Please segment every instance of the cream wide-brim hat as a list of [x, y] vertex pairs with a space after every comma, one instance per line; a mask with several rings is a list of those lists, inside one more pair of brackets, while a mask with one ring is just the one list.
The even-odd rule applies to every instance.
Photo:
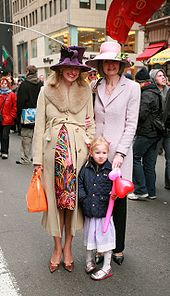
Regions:
[[101, 61], [107, 60], [118, 61], [124, 64], [125, 67], [131, 67], [132, 65], [130, 59], [126, 58], [126, 55], [122, 53], [121, 52], [121, 45], [116, 41], [110, 41], [112, 42], [107, 41], [107, 42], [102, 43], [100, 49], [100, 54], [94, 57], [94, 58], [87, 61], [84, 63], [88, 66], [99, 69], [98, 68], [100, 60]]

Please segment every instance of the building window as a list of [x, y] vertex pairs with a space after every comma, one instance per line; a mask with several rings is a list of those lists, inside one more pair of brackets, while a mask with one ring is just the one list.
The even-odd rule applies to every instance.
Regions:
[[49, 4], [49, 15], [51, 18], [52, 14], [52, 1], [50, 1]]
[[35, 39], [31, 41], [31, 57], [33, 58], [37, 57], [37, 39]]
[[65, 9], [67, 9], [67, 0], [65, 0]]
[[100, 50], [100, 46], [105, 40], [105, 33], [104, 29], [90, 28], [78, 28], [78, 45], [80, 46], [84, 46], [87, 48], [86, 51], [91, 52], [97, 52]]
[[58, 1], [54, 0], [54, 15], [58, 14], [57, 13], [57, 2]]
[[[45, 54], [48, 55], [59, 53], [61, 48], [61, 44], [51, 39], [45, 38]], [[63, 30], [56, 32], [49, 36], [64, 43], [64, 44], [67, 48], [69, 45], [69, 34], [68, 30]]]
[[106, 10], [106, 0], [96, 0], [96, 10]]
[[80, 0], [80, 8], [84, 8], [89, 9], [91, 8], [91, 0]]
[[47, 17], [47, 4], [45, 4], [44, 7], [44, 18], [46, 21]]
[[122, 45], [122, 51], [126, 52], [127, 53], [135, 53], [136, 51], [135, 47], [136, 39], [136, 32], [134, 31], [130, 31], [128, 35], [128, 37], [124, 45]]
[[15, 15], [15, 4], [17, 3], [13, 3], [13, 12]]
[[35, 23], [35, 16], [33, 11], [32, 13], [32, 24], [34, 27]]
[[37, 10], [35, 10], [35, 24], [39, 23], [38, 22], [38, 19]]
[[41, 6], [40, 9], [41, 21], [43, 21], [43, 6]]
[[28, 65], [28, 47], [27, 43], [24, 43], [17, 45], [18, 59], [18, 73], [21, 74], [26, 73], [26, 69]]
[[32, 17], [30, 12], [29, 17], [29, 22], [31, 28], [32, 25]]
[[63, 10], [63, 5], [62, 0], [60, 0], [60, 12], [64, 11]]
[[26, 16], [26, 27], [28, 27], [28, 16]]

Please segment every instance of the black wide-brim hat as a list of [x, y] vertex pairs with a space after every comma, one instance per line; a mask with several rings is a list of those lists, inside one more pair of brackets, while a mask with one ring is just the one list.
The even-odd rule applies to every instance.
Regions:
[[82, 63], [83, 55], [85, 51], [85, 47], [75, 46], [66, 47], [62, 46], [61, 51], [60, 50], [61, 56], [59, 61], [60, 62], [50, 67], [51, 70], [55, 71], [61, 67], [66, 67], [70, 66], [80, 68], [81, 72], [88, 72], [92, 68], [87, 66]]

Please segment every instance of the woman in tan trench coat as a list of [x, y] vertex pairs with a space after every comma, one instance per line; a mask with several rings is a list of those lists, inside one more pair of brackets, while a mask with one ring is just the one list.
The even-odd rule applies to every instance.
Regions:
[[[61, 57], [59, 63], [51, 67], [54, 72], [47, 81], [45, 86], [41, 88], [37, 104], [37, 111], [33, 142], [33, 161], [35, 169], [42, 168], [44, 180], [44, 184], [48, 202], [48, 212], [43, 215], [42, 223], [47, 232], [54, 237], [54, 251], [51, 257], [49, 267], [51, 273], [59, 269], [62, 253], [64, 258], [64, 268], [69, 272], [73, 270], [72, 239], [75, 234], [76, 230], [82, 228], [83, 224], [83, 220], [81, 214], [78, 209], [77, 196], [77, 177], [79, 170], [87, 158], [88, 152], [87, 145], [89, 141], [93, 136], [95, 131], [93, 116], [93, 111], [91, 91], [88, 85], [82, 77], [82, 72], [87, 72], [90, 68], [82, 64], [82, 58], [85, 49], [83, 47], [71, 46], [70, 48], [61, 48]], [[89, 127], [85, 127], [85, 118], [89, 115], [93, 124]], [[65, 242], [63, 247], [62, 242], [63, 231], [65, 231]]]
[[[86, 62], [87, 65], [96, 68], [103, 79], [99, 81], [96, 90], [95, 104], [94, 109], [96, 125], [96, 135], [105, 137], [108, 142], [110, 142], [109, 159], [113, 168], [120, 167], [121, 171], [122, 177], [131, 180], [132, 176], [133, 159], [132, 154], [132, 145], [137, 125], [140, 99], [140, 88], [137, 83], [125, 77], [123, 73], [125, 67], [130, 67], [130, 64], [126, 58], [122, 56], [120, 44], [116, 41], [112, 42], [105, 42], [101, 45], [100, 54], [93, 59]], [[117, 264], [121, 265], [124, 259], [124, 254], [123, 254], [125, 239], [126, 213], [126, 198], [122, 199], [116, 199], [114, 208], [113, 217], [116, 230], [116, 248], [113, 252], [113, 259]]]

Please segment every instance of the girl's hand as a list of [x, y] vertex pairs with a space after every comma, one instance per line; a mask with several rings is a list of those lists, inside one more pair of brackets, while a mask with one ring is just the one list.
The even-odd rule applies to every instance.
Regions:
[[43, 166], [38, 164], [35, 164], [34, 167], [34, 172], [38, 171], [40, 168], [42, 172], [43, 169]]
[[85, 127], [86, 129], [90, 127], [91, 125], [91, 118], [88, 116], [86, 116], [85, 121]]
[[115, 157], [114, 157], [112, 165], [112, 169], [116, 168], [120, 168], [122, 166], [124, 158], [123, 155], [119, 154], [121, 153], [116, 153]]

